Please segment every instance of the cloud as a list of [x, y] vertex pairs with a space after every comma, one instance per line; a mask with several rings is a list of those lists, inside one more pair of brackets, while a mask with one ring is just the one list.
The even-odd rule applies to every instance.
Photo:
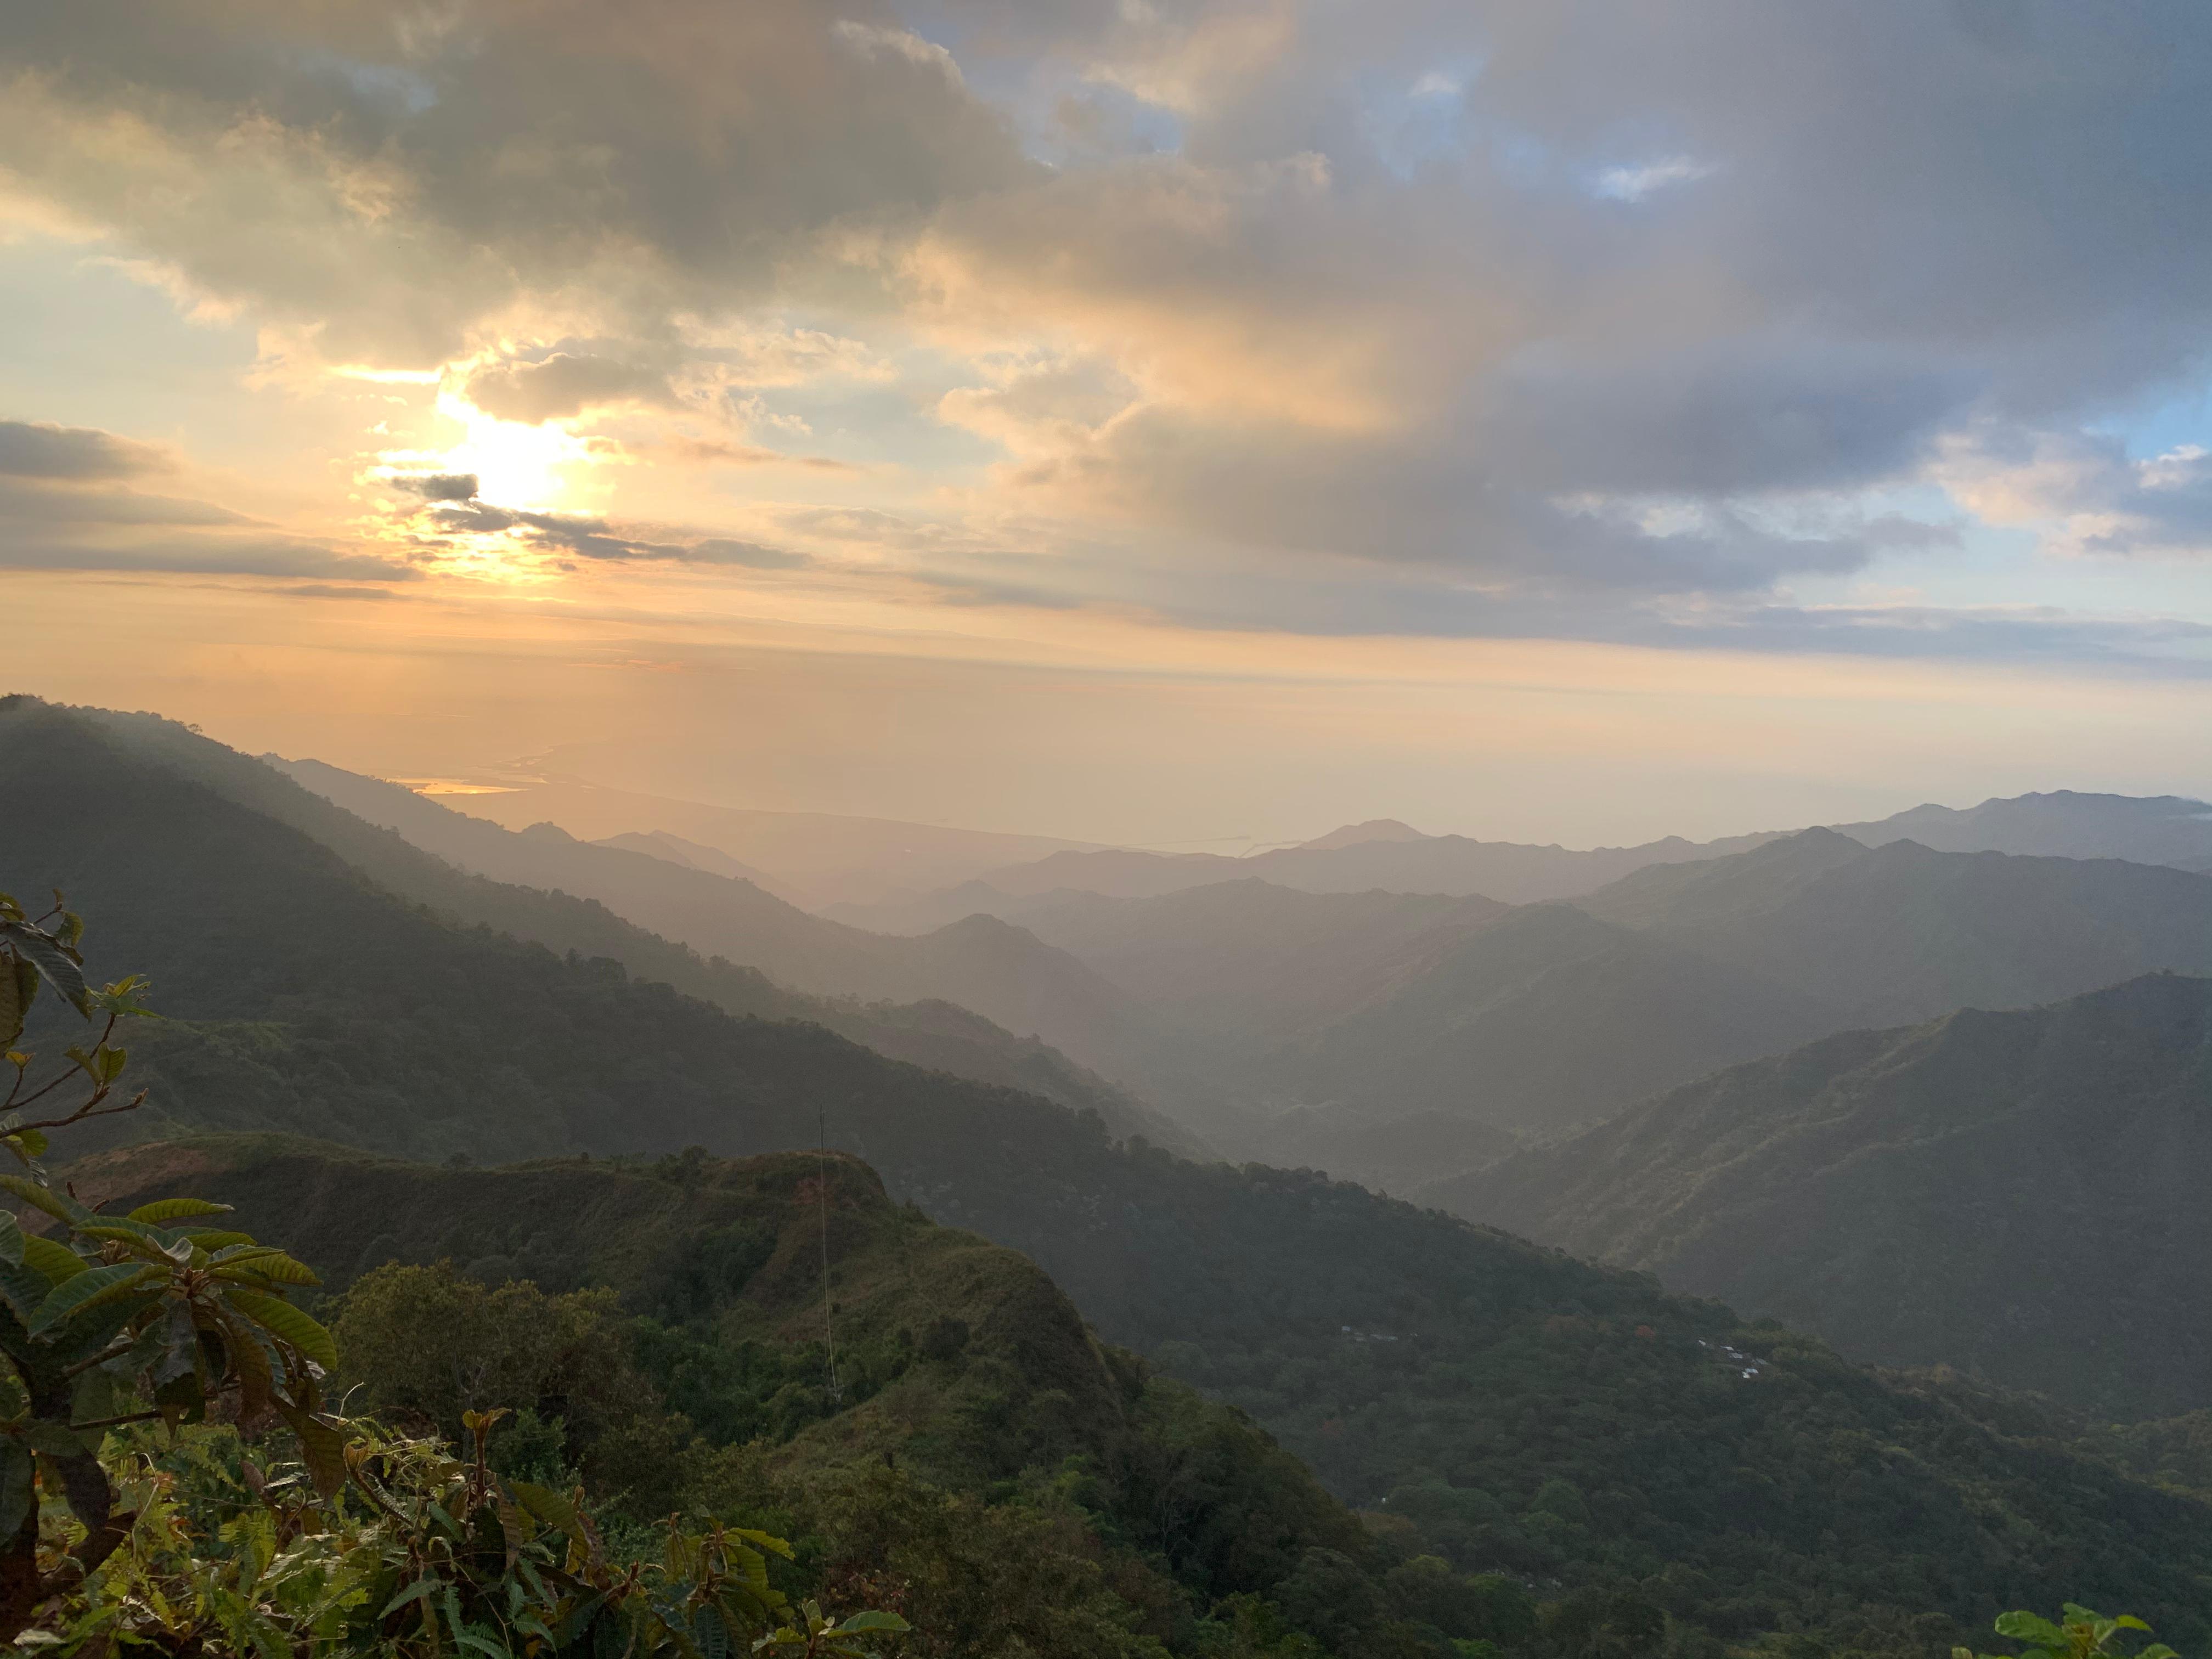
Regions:
[[721, 538], [711, 538], [692, 544], [687, 556], [696, 562], [740, 566], [757, 569], [790, 569], [805, 568], [814, 562], [808, 556], [793, 550], [773, 548], [750, 542]]
[[2060, 550], [2078, 554], [2212, 556], [2212, 454], [2199, 446], [2184, 446], [2151, 458], [2130, 459], [2121, 439], [2108, 434], [2004, 430], [1963, 435], [1947, 445], [1940, 472], [1952, 493], [1988, 522], [2038, 529]]
[[477, 408], [500, 419], [532, 424], [579, 415], [588, 410], [635, 403], [668, 403], [673, 400], [666, 370], [606, 357], [556, 353], [539, 360], [507, 362], [477, 370], [466, 380], [463, 393]]
[[[1955, 533], [1936, 489], [1988, 523], [2030, 525], [2069, 552], [2191, 550], [2210, 540], [2200, 456], [2132, 460], [2098, 435], [2117, 416], [2194, 384], [2212, 355], [2212, 10], [2177, 0], [2127, 6], [1774, 6], [1747, 0], [1299, 7], [1285, 0], [943, 0], [924, 39], [891, 4], [654, 0], [614, 9], [483, 0], [428, 9], [253, 0], [83, 1], [30, 12], [0, 45], [15, 79], [0, 113], [13, 190], [106, 236], [188, 300], [236, 307], [301, 361], [451, 374], [479, 410], [520, 422], [617, 421], [625, 443], [709, 465], [835, 467], [750, 442], [769, 430], [896, 437], [954, 473], [905, 555], [919, 563], [1016, 525], [1039, 561], [1097, 541], [1159, 559], [1194, 596], [1219, 572], [1342, 561], [1387, 592], [1443, 580], [1514, 599], [1562, 631], [1602, 633], [1622, 605], [1754, 601], [1799, 574], [1834, 579], [1904, 548], [1933, 558]], [[706, 532], [644, 532], [417, 491], [466, 535], [508, 535], [576, 560], [705, 561]], [[843, 512], [912, 507], [897, 464], [853, 480]]]
[[384, 475], [381, 481], [394, 489], [430, 502], [465, 502], [476, 497], [480, 484], [477, 475], [471, 473], [428, 472], [408, 473], [396, 472]]
[[216, 503], [131, 489], [127, 480], [179, 474], [177, 459], [164, 449], [97, 429], [0, 421], [0, 568], [198, 573], [372, 580], [410, 580], [417, 573], [380, 554], [335, 546], [326, 540], [295, 535]]
[[894, 20], [863, 0], [849, 28], [812, 0], [766, 0], [740, 7], [659, 0], [615, 9], [512, 3], [424, 11], [358, 0], [305, 9], [270, 0], [185, 0], [149, 20], [123, 0], [90, 0], [17, 20], [0, 45], [0, 64], [18, 78], [0, 112], [0, 144], [23, 189], [126, 234], [138, 256], [161, 261], [198, 292], [319, 329], [326, 359], [421, 367], [455, 355], [480, 319], [519, 309], [655, 327], [678, 311], [726, 317], [835, 228], [890, 225], [957, 193], [1006, 184], [1028, 169], [1002, 119], [924, 50], [887, 50]]
[[167, 459], [157, 449], [98, 430], [44, 423], [0, 420], [0, 476], [72, 482], [120, 479], [166, 469]]
[[560, 559], [575, 558], [598, 563], [666, 562], [771, 569], [800, 568], [812, 562], [805, 555], [742, 540], [679, 531], [632, 533], [599, 516], [570, 514], [507, 507], [473, 498], [434, 498], [411, 515], [420, 533], [445, 541], [482, 537], [510, 537], [528, 554]]

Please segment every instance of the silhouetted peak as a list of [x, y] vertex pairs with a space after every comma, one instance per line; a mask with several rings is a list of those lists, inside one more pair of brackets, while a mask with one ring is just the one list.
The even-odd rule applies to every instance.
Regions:
[[1302, 845], [1310, 850], [1332, 850], [1364, 842], [1403, 842], [1433, 839], [1399, 820], [1382, 818], [1345, 826]]

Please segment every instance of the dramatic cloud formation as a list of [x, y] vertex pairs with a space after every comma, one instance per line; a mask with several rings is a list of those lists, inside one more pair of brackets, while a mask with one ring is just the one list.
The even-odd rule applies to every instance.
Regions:
[[2212, 350], [2212, 12], [2192, 0], [1678, 1], [1390, 0], [1354, 7], [1303, 0], [636, 0], [77, 2], [19, 9], [0, 36], [0, 237], [55, 291], [90, 267], [161, 296], [175, 332], [114, 349], [149, 376], [235, 340], [223, 386], [156, 419], [43, 369], [9, 383], [0, 450], [9, 564], [409, 581], [425, 604], [527, 586], [537, 603], [675, 629], [705, 612], [904, 641], [1033, 629], [1026, 651], [1158, 662], [1238, 633], [1305, 643], [1381, 636], [2073, 667], [2169, 681], [2212, 675], [2212, 424], [2204, 403]]

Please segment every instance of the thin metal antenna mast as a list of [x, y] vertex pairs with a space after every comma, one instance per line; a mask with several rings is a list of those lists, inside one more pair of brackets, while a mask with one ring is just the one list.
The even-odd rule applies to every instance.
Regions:
[[825, 1342], [828, 1355], [829, 1393], [832, 1401], [842, 1401], [842, 1387], [838, 1380], [836, 1362], [828, 1228], [826, 1116], [826, 1105], [818, 1106], [817, 1158], [818, 1173], [817, 1186], [824, 1308]]

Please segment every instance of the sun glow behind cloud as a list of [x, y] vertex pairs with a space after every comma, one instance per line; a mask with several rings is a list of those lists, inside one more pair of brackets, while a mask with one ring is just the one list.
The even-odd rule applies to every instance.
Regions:
[[[559, 512], [576, 506], [576, 473], [593, 462], [592, 447], [556, 422], [532, 426], [499, 419], [477, 410], [457, 394], [447, 391], [438, 397], [438, 413], [461, 426], [465, 434], [459, 441], [430, 459], [440, 471], [475, 475], [481, 497], [503, 506], [535, 512]], [[423, 458], [410, 458], [418, 465]]]

